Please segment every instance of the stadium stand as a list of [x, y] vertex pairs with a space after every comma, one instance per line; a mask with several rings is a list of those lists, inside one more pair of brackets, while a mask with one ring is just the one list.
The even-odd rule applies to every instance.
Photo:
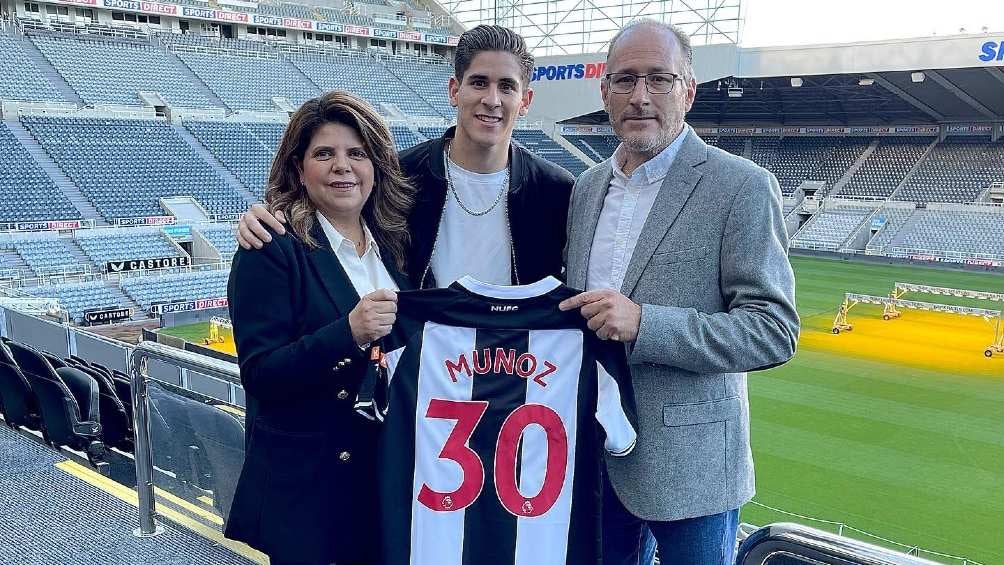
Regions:
[[[829, 189], [850, 167], [872, 140], [868, 138], [809, 137], [784, 137], [775, 145], [776, 153], [768, 160], [771, 164], [769, 168], [778, 178], [783, 193], [790, 194], [804, 181], [824, 181]], [[758, 140], [753, 139], [754, 147]]]
[[21, 122], [92, 202], [99, 213], [107, 219], [159, 215], [158, 198], [172, 196], [193, 196], [211, 213], [225, 214], [242, 212], [248, 205], [195, 151], [167, 122], [155, 120], [37, 116], [21, 116]]
[[378, 59], [396, 77], [410, 86], [415, 93], [429, 104], [442, 116], [448, 118], [455, 117], [456, 111], [450, 104], [445, 94], [450, 77], [454, 75], [454, 68], [443, 61], [427, 58], [420, 58], [397, 55], [398, 56], [383, 56]]
[[745, 153], [747, 138], [738, 136], [710, 136], [704, 140], [710, 145], [718, 147], [736, 155], [743, 156]]
[[205, 224], [197, 227], [197, 231], [203, 235], [220, 253], [224, 257], [232, 256], [237, 251], [237, 243], [235, 235], [235, 226], [228, 224]]
[[424, 136], [429, 139], [435, 139], [443, 136], [448, 128], [444, 127], [420, 127], [419, 132]]
[[85, 310], [101, 308], [127, 307], [128, 303], [123, 295], [118, 290], [108, 286], [102, 281], [89, 281], [91, 282], [54, 284], [22, 288], [23, 292], [31, 296], [57, 299], [62, 307], [67, 310], [71, 319], [78, 323], [82, 322]]
[[65, 34], [57, 38], [46, 34], [32, 34], [31, 40], [87, 104], [108, 104], [141, 105], [140, 91], [157, 92], [171, 106], [206, 108], [212, 106], [208, 97], [192, 81], [187, 73], [145, 40], [73, 37]]
[[79, 219], [80, 214], [65, 195], [35, 161], [10, 130], [6, 123], [0, 122], [0, 171], [4, 171], [0, 176], [0, 221], [9, 222], [64, 219]]
[[155, 303], [165, 303], [226, 296], [229, 270], [218, 270], [151, 276], [142, 276], [126, 278], [121, 283], [121, 288], [145, 310], [149, 310]]
[[196, 138], [204, 146], [240, 180], [258, 199], [262, 199], [274, 152], [239, 122], [229, 121], [195, 121], [185, 120], [184, 125]]
[[588, 156], [599, 162], [608, 158], [613, 154], [620, 142], [615, 136], [591, 135], [582, 136], [572, 135], [566, 135], [565, 138], [581, 150]]
[[888, 246], [896, 256], [895, 248], [907, 249], [945, 255], [958, 254], [1004, 258], [1004, 209], [988, 207], [966, 207], [950, 205], [943, 209], [927, 209], [917, 210], [905, 223], [892, 239]]
[[834, 204], [828, 203], [805, 224], [795, 235], [790, 244], [794, 247], [828, 250], [838, 250], [844, 242], [848, 239], [867, 217], [875, 211], [876, 206], [864, 204]]
[[889, 204], [882, 207], [882, 209], [875, 215], [874, 219], [882, 223], [879, 230], [875, 233], [867, 244], [866, 249], [867, 253], [877, 254], [882, 253], [898, 232], [912, 215], [916, 209], [912, 206], [907, 207]]
[[928, 146], [936, 140], [930, 137], [899, 137], [895, 138], [881, 138], [876, 149], [864, 162], [861, 167], [839, 191], [839, 195], [862, 196], [885, 198], [890, 197], [924, 153]]
[[533, 129], [515, 129], [512, 134], [514, 139], [538, 155], [561, 166], [576, 176], [588, 168], [583, 162], [541, 131]]
[[[286, 56], [294, 65], [323, 90], [342, 89], [355, 93], [371, 102], [382, 114], [388, 114], [380, 107], [380, 103], [394, 104], [409, 116], [434, 116], [439, 117], [440, 113], [407, 85], [366, 54], [345, 49], [335, 53], [291, 54]], [[445, 85], [438, 95], [442, 97]]]
[[178, 249], [160, 229], [138, 228], [81, 230], [76, 232], [75, 237], [82, 250], [90, 257], [99, 268], [105, 268], [108, 262], [139, 259], [150, 259], [182, 256], [184, 252]]
[[282, 122], [247, 122], [242, 123], [243, 127], [249, 131], [263, 143], [273, 154], [277, 150], [286, 127], [286, 124]]
[[974, 202], [993, 181], [1004, 180], [1004, 143], [991, 143], [988, 137], [970, 137], [948, 138], [934, 147], [903, 187], [894, 195], [896, 199], [923, 202]]
[[63, 239], [59, 238], [56, 232], [43, 232], [36, 234], [25, 234], [13, 237], [11, 243], [35, 275], [43, 276], [64, 273], [87, 271], [91, 266], [81, 262], [66, 245]]
[[[308, 80], [298, 69], [274, 52], [257, 45], [252, 49], [241, 48], [237, 49], [186, 45], [181, 43], [172, 43], [170, 49], [232, 110], [279, 111], [272, 98], [286, 99], [294, 106], [298, 106], [308, 99], [321, 93], [320, 89]], [[163, 38], [173, 34], [163, 34]]]
[[390, 129], [395, 141], [398, 151], [402, 151], [420, 143], [425, 139], [416, 134], [410, 129], [404, 126], [391, 126]]
[[26, 53], [19, 39], [4, 32], [0, 25], [0, 75], [4, 80], [0, 81], [0, 99], [31, 101], [64, 101], [63, 97]]

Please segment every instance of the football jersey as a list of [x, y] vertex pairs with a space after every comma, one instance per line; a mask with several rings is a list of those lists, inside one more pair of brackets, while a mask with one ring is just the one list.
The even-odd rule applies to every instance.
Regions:
[[561, 312], [557, 304], [578, 293], [551, 277], [526, 286], [494, 286], [465, 277], [445, 289], [399, 292], [397, 324], [383, 343], [383, 354], [362, 386], [356, 407], [361, 413], [383, 421], [379, 477], [385, 560], [390, 565], [420, 564], [451, 565], [555, 565], [597, 563], [600, 558], [600, 473], [604, 451], [618, 457], [631, 452], [636, 438], [633, 394], [623, 344], [598, 340], [577, 310]]

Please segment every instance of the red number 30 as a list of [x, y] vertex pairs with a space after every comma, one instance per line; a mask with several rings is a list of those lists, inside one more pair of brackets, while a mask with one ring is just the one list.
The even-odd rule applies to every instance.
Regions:
[[[528, 517], [540, 516], [549, 511], [561, 493], [567, 466], [567, 435], [559, 415], [551, 408], [538, 404], [526, 404], [512, 411], [501, 427], [496, 447], [494, 466], [497, 495], [504, 508], [514, 515]], [[485, 480], [483, 464], [479, 456], [468, 445], [470, 438], [488, 407], [487, 401], [459, 401], [432, 399], [425, 417], [453, 420], [457, 422], [439, 455], [441, 459], [453, 460], [461, 467], [463, 478], [459, 487], [450, 493], [435, 491], [426, 484], [422, 485], [418, 497], [419, 502], [433, 511], [456, 511], [471, 505], [481, 492]], [[545, 431], [547, 440], [547, 457], [544, 480], [539, 492], [531, 497], [526, 497], [519, 491], [516, 474], [516, 458], [521, 436], [530, 424], [537, 424]]]

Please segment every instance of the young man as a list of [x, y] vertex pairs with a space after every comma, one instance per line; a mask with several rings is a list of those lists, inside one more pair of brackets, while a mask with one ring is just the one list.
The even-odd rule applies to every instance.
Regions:
[[[534, 60], [521, 36], [502, 26], [480, 25], [461, 35], [454, 60], [455, 76], [450, 78], [448, 89], [449, 100], [457, 110], [457, 124], [438, 139], [425, 142], [403, 152], [400, 156], [403, 171], [413, 179], [417, 190], [409, 221], [412, 238], [406, 273], [417, 288], [442, 287], [465, 275], [493, 284], [532, 283], [548, 275], [561, 276], [567, 209], [574, 178], [567, 171], [510, 142], [516, 119], [526, 114], [534, 95], [529, 86]], [[284, 218], [275, 218], [259, 204], [243, 215], [237, 239], [244, 248], [259, 247], [270, 238], [261, 221], [282, 234]]]

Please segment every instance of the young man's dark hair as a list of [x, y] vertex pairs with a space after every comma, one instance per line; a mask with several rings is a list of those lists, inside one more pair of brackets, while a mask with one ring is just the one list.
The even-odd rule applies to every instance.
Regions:
[[529, 51], [523, 38], [515, 32], [502, 26], [481, 24], [471, 29], [462, 34], [457, 45], [454, 60], [455, 75], [458, 80], [462, 80], [472, 61], [479, 53], [487, 51], [503, 51], [513, 54], [517, 59], [522, 69], [523, 87], [525, 88], [529, 85], [534, 65], [534, 57]]

